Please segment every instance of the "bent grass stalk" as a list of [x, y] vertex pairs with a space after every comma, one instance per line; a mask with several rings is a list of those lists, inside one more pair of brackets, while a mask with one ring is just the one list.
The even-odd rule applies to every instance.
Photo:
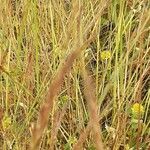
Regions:
[[32, 150], [36, 150], [38, 147], [40, 143], [40, 140], [42, 136], [44, 130], [47, 125], [49, 117], [49, 113], [52, 112], [54, 101], [60, 89], [63, 82], [65, 76], [70, 70], [74, 61], [79, 55], [83, 49], [85, 49], [88, 45], [93, 39], [94, 38], [90, 38], [78, 49], [77, 49], [71, 53], [61, 65], [58, 70], [58, 71], [51, 84], [49, 88], [48, 93], [46, 97], [46, 101], [44, 103], [41, 107], [39, 115], [39, 117], [38, 121], [36, 125], [32, 130], [32, 137], [31, 148]]
[[85, 68], [85, 64], [83, 67], [82, 73], [84, 84], [84, 92], [86, 99], [88, 107], [89, 117], [90, 115], [90, 121], [88, 122], [92, 123], [91, 126], [92, 128], [91, 129], [93, 136], [94, 139], [93, 139], [95, 143], [95, 146], [97, 150], [104, 150], [104, 148], [101, 136], [101, 131], [99, 122], [98, 109], [97, 101], [95, 92], [95, 88], [93, 79], [89, 76], [87, 70]]

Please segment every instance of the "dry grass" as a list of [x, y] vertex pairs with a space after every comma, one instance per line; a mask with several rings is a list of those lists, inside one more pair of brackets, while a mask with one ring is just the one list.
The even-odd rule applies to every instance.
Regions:
[[[0, 128], [0, 150], [14, 149], [17, 150], [23, 149], [42, 150], [52, 149], [65, 150], [75, 149], [73, 150], [84, 149], [91, 150], [95, 149], [99, 150], [108, 149], [112, 150], [131, 149], [149, 149], [150, 101], [150, 34], [150, 2], [147, 0], [125, 1], [89, 0], [77, 1], [65, 0], [35, 1], [21, 0], [17, 1], [13, 0], [8, 0], [4, 1], [0, 1]], [[144, 114], [136, 116], [133, 112], [132, 107], [134, 103], [138, 103], [142, 105], [144, 110]], [[106, 59], [102, 59], [101, 55], [104, 50], [109, 50], [110, 54], [110, 58]]]

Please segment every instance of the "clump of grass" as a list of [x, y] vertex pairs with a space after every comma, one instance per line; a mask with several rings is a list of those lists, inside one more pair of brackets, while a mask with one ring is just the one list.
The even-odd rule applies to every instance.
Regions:
[[[31, 149], [38, 149], [78, 149], [111, 149], [115, 150], [120, 149], [149, 149], [149, 127], [150, 123], [149, 115], [150, 105], [149, 101], [150, 95], [149, 89], [150, 73], [150, 62], [149, 58], [150, 52], [150, 8], [150, 3], [148, 0], [126, 1], [112, 0], [114, 1], [94, 0], [72, 1], [68, 0], [56, 1], [52, 0], [48, 1], [33, 1], [22, 0], [18, 1], [0, 1], [0, 127], [0, 145], [1, 149]], [[143, 111], [137, 111], [139, 104]], [[61, 100], [64, 96], [68, 97], [65, 101]]]

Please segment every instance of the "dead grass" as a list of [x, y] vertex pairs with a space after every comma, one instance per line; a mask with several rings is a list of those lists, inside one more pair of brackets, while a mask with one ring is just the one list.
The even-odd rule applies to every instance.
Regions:
[[[68, 0], [32, 1], [23, 0], [17, 1], [0, 1], [0, 128], [0, 150], [14, 149], [18, 150], [23, 149], [41, 150], [54, 149], [62, 150], [95, 149], [99, 150], [108, 149], [113, 150], [126, 149], [149, 149], [149, 130], [150, 120], [149, 116], [150, 98], [150, 58], [150, 3], [148, 0], [126, 1], [93, 0], [73, 1]], [[131, 108], [136, 101], [144, 107], [144, 115], [137, 117], [134, 115]], [[106, 49], [110, 52], [111, 58], [103, 59], [99, 55]]]

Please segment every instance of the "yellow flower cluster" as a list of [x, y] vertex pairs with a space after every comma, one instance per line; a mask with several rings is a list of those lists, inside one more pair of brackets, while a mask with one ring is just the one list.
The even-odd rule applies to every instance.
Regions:
[[144, 107], [140, 104], [138, 103], [134, 103], [136, 104], [133, 104], [132, 109], [131, 107], [132, 113], [134, 116], [143, 115], [144, 113]]
[[106, 51], [102, 51], [100, 54], [102, 60], [106, 60], [111, 58], [111, 52], [108, 50], [104, 50]]

